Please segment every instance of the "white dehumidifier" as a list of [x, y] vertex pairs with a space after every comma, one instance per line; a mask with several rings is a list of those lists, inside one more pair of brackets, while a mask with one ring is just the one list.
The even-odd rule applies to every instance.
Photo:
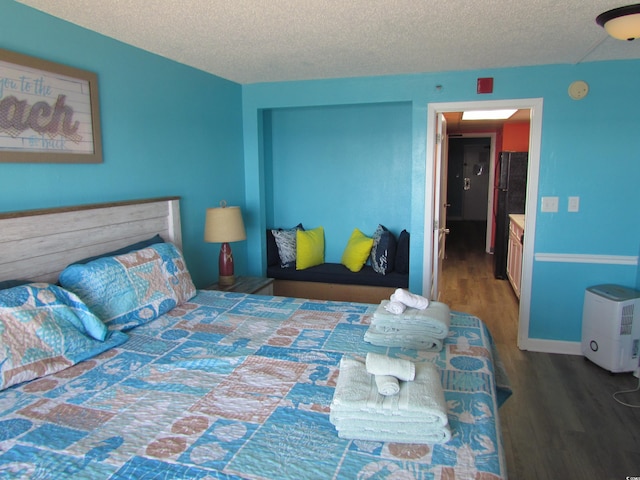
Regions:
[[582, 342], [581, 347], [583, 355], [591, 361], [605, 369], [615, 373], [634, 371], [638, 368], [640, 349], [640, 291], [617, 285], [605, 284], [590, 287], [586, 289], [584, 301], [582, 328]]

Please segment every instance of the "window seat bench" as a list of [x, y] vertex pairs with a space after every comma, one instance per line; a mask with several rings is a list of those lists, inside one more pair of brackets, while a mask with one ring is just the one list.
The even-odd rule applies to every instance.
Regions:
[[272, 265], [267, 268], [267, 277], [274, 278], [274, 295], [322, 300], [345, 301], [377, 304], [384, 299], [388, 299], [397, 288], [408, 288], [409, 275], [393, 271], [383, 275], [374, 271], [371, 266], [366, 265], [358, 272], [352, 272], [343, 265], [335, 263], [326, 263], [299, 271], [294, 267], [283, 268], [279, 265]]

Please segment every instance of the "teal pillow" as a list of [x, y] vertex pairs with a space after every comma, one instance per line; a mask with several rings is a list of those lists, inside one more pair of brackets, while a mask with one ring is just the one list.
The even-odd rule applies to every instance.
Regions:
[[157, 233], [155, 236], [145, 240], [128, 245], [119, 249], [98, 255], [91, 257], [85, 258], [77, 261], [73, 264], [84, 264], [97, 259], [101, 258], [114, 256], [121, 255], [145, 248], [158, 243], [163, 243], [164, 239]]
[[108, 332], [104, 324], [74, 295], [57, 286], [41, 283], [34, 283], [0, 291], [0, 390], [10, 386], [57, 372], [125, 342], [128, 336], [120, 332]]
[[63, 287], [77, 294], [97, 316], [103, 320], [110, 329], [126, 330], [148, 322], [158, 317], [195, 296], [196, 290], [181, 253], [172, 243], [158, 243], [150, 247], [123, 255], [101, 258], [85, 264], [70, 265], [60, 274], [59, 281]]
[[53, 312], [52, 315], [63, 315], [81, 332], [101, 341], [105, 339], [108, 332], [106, 325], [95, 315], [89, 309], [76, 295], [58, 286], [45, 283], [30, 283], [0, 291], [0, 305], [6, 309], [16, 307], [16, 311], [27, 312], [29, 316], [34, 312], [42, 313], [47, 312]]
[[9, 279], [11, 280], [0, 281], [0, 290], [7, 289], [31, 283], [29, 280], [25, 280]]

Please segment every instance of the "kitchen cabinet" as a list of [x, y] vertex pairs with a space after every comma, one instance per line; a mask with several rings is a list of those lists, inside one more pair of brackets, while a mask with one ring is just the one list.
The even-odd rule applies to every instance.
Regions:
[[525, 216], [520, 214], [512, 214], [508, 216], [510, 220], [509, 225], [508, 254], [507, 259], [507, 276], [517, 297], [520, 298], [522, 270], [522, 264], [523, 244]]

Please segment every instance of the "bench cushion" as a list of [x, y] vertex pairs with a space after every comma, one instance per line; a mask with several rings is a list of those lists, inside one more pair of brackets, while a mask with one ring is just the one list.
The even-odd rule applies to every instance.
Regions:
[[382, 286], [400, 288], [408, 288], [408, 275], [395, 272], [390, 272], [384, 275], [375, 272], [371, 266], [366, 265], [358, 272], [352, 272], [342, 264], [330, 263], [325, 263], [320, 265], [308, 268], [304, 270], [296, 270], [295, 267], [283, 268], [277, 265], [267, 267], [267, 277], [278, 279], [300, 281], [356, 285], [361, 285]]

